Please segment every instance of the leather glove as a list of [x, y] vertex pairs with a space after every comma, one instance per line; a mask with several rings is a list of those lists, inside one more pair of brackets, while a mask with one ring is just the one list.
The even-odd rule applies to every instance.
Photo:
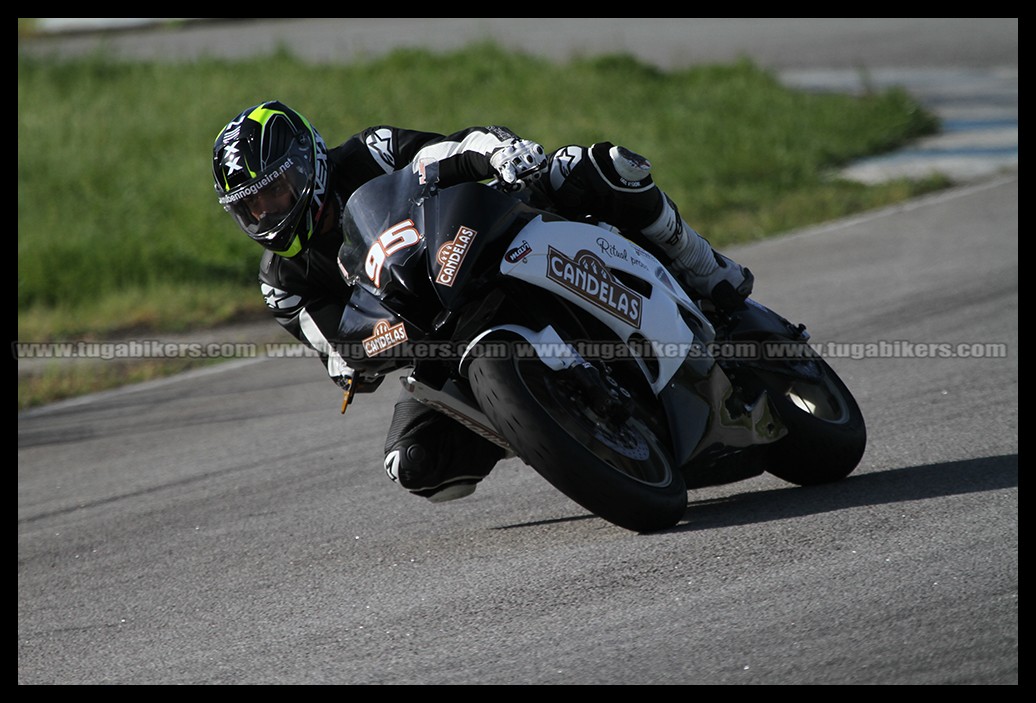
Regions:
[[379, 387], [384, 380], [385, 376], [371, 376], [364, 374], [356, 374], [350, 370], [350, 373], [330, 377], [333, 382], [346, 393], [372, 393]]
[[490, 164], [495, 171], [499, 180], [504, 184], [503, 189], [510, 192], [520, 191], [539, 180], [546, 170], [546, 155], [542, 146], [538, 143], [523, 139], [512, 139], [510, 144], [495, 151], [490, 157]]

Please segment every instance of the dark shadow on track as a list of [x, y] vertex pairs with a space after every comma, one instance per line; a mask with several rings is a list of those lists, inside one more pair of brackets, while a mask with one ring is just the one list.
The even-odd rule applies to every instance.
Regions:
[[691, 502], [685, 515], [686, 522], [669, 531], [699, 530], [759, 523], [871, 505], [877, 505], [1017, 487], [1018, 483], [1018, 454], [991, 457], [917, 466], [851, 476], [839, 482], [811, 487], [795, 487], [739, 494], [715, 501]]
[[[851, 476], [839, 482], [811, 487], [796, 487], [789, 484], [787, 488], [742, 493], [717, 500], [693, 501], [695, 491], [690, 492], [690, 502], [682, 523], [664, 532], [692, 531], [761, 523], [870, 505], [877, 505], [1018, 487], [1018, 454], [1006, 455], [902, 468]], [[584, 514], [495, 527], [500, 530], [541, 526], [559, 523], [598, 519], [595, 515]]]

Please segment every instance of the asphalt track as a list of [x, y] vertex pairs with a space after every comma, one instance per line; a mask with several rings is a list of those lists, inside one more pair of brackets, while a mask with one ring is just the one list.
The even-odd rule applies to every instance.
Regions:
[[[23, 684], [1018, 684], [1018, 174], [1007, 171], [928, 198], [731, 251], [757, 273], [757, 299], [807, 325], [862, 404], [871, 440], [859, 470], [838, 485], [799, 490], [771, 477], [693, 492], [684, 522], [667, 533], [637, 536], [598, 520], [563, 497], [516, 459], [501, 464], [471, 498], [435, 507], [390, 485], [379, 467], [382, 440], [396, 390], [392, 382], [341, 417], [337, 394], [311, 360], [258, 358], [18, 415], [18, 683]], [[801, 55], [823, 62], [825, 48], [847, 45], [856, 25], [831, 23], [812, 51], [808, 35], [791, 34]], [[930, 45], [915, 31], [894, 54], [900, 64]], [[964, 60], [979, 46], [958, 36]]]

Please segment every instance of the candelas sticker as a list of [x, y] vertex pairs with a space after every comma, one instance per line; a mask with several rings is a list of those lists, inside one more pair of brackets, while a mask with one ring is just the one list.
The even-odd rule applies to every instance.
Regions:
[[548, 246], [547, 267], [547, 277], [587, 301], [635, 328], [640, 329], [643, 304], [642, 296], [615, 279], [600, 258], [589, 250], [580, 250], [573, 259]]
[[373, 335], [363, 340], [362, 344], [368, 357], [373, 357], [409, 340], [403, 322], [391, 326], [389, 320], [381, 320], [374, 325]]
[[441, 268], [436, 278], [436, 283], [449, 287], [453, 286], [454, 282], [475, 237], [477, 232], [469, 227], [461, 226], [455, 235], [454, 239], [443, 244], [439, 249], [436, 257], [440, 264]]

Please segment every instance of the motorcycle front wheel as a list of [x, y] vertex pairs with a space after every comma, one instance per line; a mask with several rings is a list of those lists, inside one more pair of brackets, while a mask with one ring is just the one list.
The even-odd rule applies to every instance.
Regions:
[[506, 358], [475, 357], [468, 369], [468, 378], [474, 395], [481, 408], [522, 459], [562, 493], [587, 510], [616, 525], [635, 532], [650, 532], [672, 527], [683, 518], [687, 505], [687, 490], [682, 477], [640, 403], [634, 402], [635, 411], [621, 423], [602, 421], [564, 381], [560, 375], [539, 361], [525, 342], [515, 339]]

